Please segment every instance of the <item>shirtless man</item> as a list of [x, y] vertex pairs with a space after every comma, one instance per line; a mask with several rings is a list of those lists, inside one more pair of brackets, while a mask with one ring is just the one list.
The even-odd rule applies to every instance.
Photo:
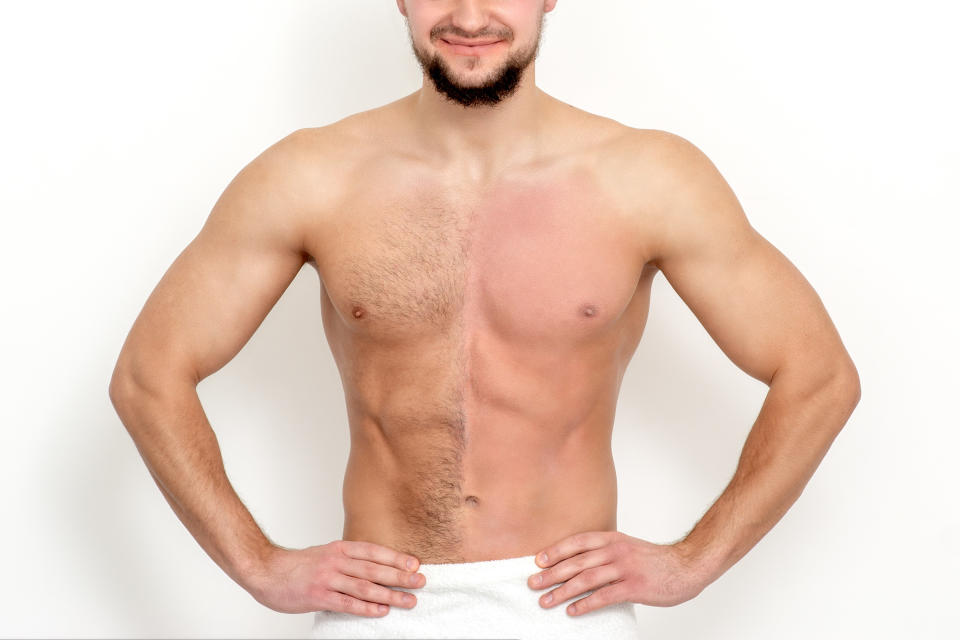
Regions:
[[[692, 143], [663, 131], [638, 129], [571, 107], [535, 87], [535, 61], [545, 15], [557, 0], [397, 0], [425, 78], [421, 88], [402, 99], [322, 127], [296, 130], [254, 159], [229, 183], [198, 235], [175, 260], [147, 301], [122, 347], [109, 394], [156, 482], [177, 515], [217, 564], [259, 602], [279, 612], [331, 611], [369, 619], [416, 608], [401, 597], [430, 582], [416, 569], [530, 557], [530, 606], [549, 610], [567, 602], [566, 620], [619, 603], [671, 606], [692, 599], [742, 557], [791, 507], [860, 399], [858, 373], [816, 292], [789, 260], [752, 228], [732, 191], [711, 162]], [[316, 270], [322, 287], [322, 324], [343, 383], [352, 443], [343, 487], [345, 516], [342, 540], [300, 550], [281, 547], [265, 537], [226, 479], [217, 442], [196, 394], [196, 384], [232, 360], [305, 264]], [[645, 328], [652, 280], [660, 271], [733, 363], [770, 387], [730, 484], [688, 535], [673, 544], [655, 544], [618, 532], [611, 434], [621, 379]]]

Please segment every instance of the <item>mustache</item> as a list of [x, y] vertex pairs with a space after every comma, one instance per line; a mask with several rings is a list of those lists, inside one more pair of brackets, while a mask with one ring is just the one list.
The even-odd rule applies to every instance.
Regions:
[[445, 36], [453, 36], [465, 40], [488, 39], [509, 40], [512, 35], [510, 32], [496, 32], [486, 31], [475, 34], [471, 34], [457, 28], [441, 27], [443, 28], [436, 28], [431, 30], [430, 35], [432, 39], [439, 39]]

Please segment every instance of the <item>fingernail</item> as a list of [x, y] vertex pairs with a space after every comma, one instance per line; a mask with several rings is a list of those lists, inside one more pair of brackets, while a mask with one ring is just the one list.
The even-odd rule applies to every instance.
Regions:
[[548, 605], [552, 602], [553, 598], [553, 594], [551, 593], [544, 597], [543, 602]]
[[378, 611], [382, 613], [387, 611], [388, 606], [382, 604], [378, 606]]
[[546, 564], [547, 562], [547, 557], [546, 553], [541, 553], [538, 559], [541, 564]]
[[414, 568], [415, 564], [415, 560], [411, 558], [407, 560], [406, 565], [407, 569], [413, 570], [412, 569]]
[[538, 574], [533, 577], [533, 584], [537, 586], [539, 586], [542, 582], [543, 577], [542, 574]]

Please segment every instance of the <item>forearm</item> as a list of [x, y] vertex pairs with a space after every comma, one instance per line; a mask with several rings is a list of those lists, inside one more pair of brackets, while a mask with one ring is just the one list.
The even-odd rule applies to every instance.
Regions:
[[255, 571], [272, 543], [263, 533], [232, 487], [226, 475], [216, 437], [202, 407], [194, 385], [185, 382], [157, 385], [156, 390], [139, 387], [131, 383], [124, 385], [125, 390], [111, 395], [116, 409], [156, 483], [177, 516], [209, 556], [237, 583], [244, 587], [251, 572]]
[[847, 376], [837, 376], [828, 383], [811, 387], [786, 375], [773, 380], [759, 414], [745, 442], [737, 468], [728, 486], [688, 535], [675, 545], [687, 559], [692, 569], [705, 584], [711, 583], [747, 553], [782, 517], [800, 495], [837, 435], [850, 416], [859, 398], [858, 385], [852, 384]]

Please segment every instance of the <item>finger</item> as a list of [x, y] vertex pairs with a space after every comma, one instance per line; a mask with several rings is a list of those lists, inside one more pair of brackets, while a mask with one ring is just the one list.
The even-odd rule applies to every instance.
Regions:
[[340, 547], [344, 554], [355, 559], [371, 561], [405, 570], [413, 571], [419, 567], [419, 560], [415, 557], [378, 544], [361, 541], [345, 541], [341, 541]]
[[370, 603], [411, 608], [416, 604], [416, 598], [413, 594], [388, 588], [368, 581], [341, 574], [335, 577], [329, 585], [332, 589]]
[[556, 589], [542, 596], [539, 601], [544, 608], [550, 608], [589, 591], [611, 583], [619, 578], [619, 571], [614, 565], [610, 564], [589, 569], [579, 574]]
[[546, 548], [536, 556], [536, 562], [542, 567], [548, 567], [559, 561], [581, 552], [598, 548], [605, 545], [616, 532], [602, 531], [577, 533]]
[[577, 574], [588, 569], [610, 563], [612, 559], [612, 554], [609, 544], [591, 551], [584, 552], [562, 561], [551, 567], [531, 576], [528, 580], [529, 586], [534, 589], [542, 589], [568, 580]]
[[344, 574], [386, 586], [398, 586], [410, 588], [419, 588], [425, 584], [425, 576], [419, 573], [400, 570], [389, 566], [370, 561], [349, 558], [342, 561], [338, 571]]
[[365, 617], [381, 617], [390, 611], [388, 605], [373, 603], [358, 599], [345, 593], [334, 591], [330, 591], [326, 609], [331, 611], [342, 612]]
[[627, 601], [628, 599], [625, 592], [624, 583], [620, 581], [608, 585], [594, 591], [592, 594], [573, 603], [567, 607], [567, 614], [580, 616], [579, 615], [614, 604]]

